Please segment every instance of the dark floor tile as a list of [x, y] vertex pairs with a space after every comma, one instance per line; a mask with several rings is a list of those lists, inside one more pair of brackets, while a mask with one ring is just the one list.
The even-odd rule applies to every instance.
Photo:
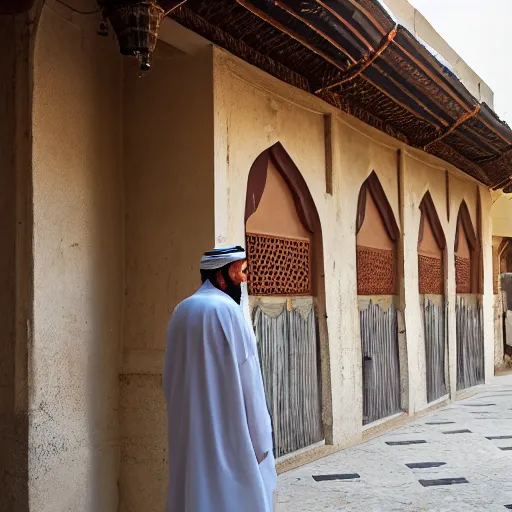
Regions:
[[428, 442], [425, 440], [410, 440], [408, 441], [386, 441], [386, 444], [392, 446], [411, 445], [420, 444], [424, 444]]
[[510, 504], [508, 505], [503, 506], [507, 509], [512, 510], [512, 504]]
[[466, 429], [460, 429], [462, 430], [458, 430], [446, 431], [442, 433], [444, 434], [457, 434], [468, 433], [472, 433], [470, 430]]
[[462, 404], [463, 406], [470, 407], [484, 407], [497, 405], [493, 403], [475, 403], [473, 404]]
[[316, 482], [327, 481], [344, 480], [359, 479], [360, 475], [356, 473], [352, 473], [354, 474], [335, 474], [317, 475], [313, 475], [313, 478]]
[[418, 463], [408, 463], [405, 465], [411, 469], [418, 469], [435, 468], [440, 467], [447, 464], [444, 462], [422, 462]]
[[512, 446], [510, 447], [501, 447], [499, 448], [503, 451], [512, 451]]
[[455, 424], [455, 422], [453, 421], [433, 421], [431, 422], [427, 422], [424, 424], [429, 425], [442, 425], [451, 424]]
[[491, 436], [485, 437], [489, 440], [497, 440], [508, 439], [512, 439], [512, 435], [505, 435], [501, 436]]
[[465, 478], [459, 477], [457, 478], [447, 478], [428, 480], [419, 480], [420, 484], [425, 487], [435, 486], [450, 485], [458, 484], [469, 483]]

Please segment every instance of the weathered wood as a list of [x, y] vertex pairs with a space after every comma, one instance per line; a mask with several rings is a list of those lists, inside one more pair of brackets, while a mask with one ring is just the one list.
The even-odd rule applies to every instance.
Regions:
[[444, 300], [442, 296], [434, 298], [436, 299], [425, 297], [423, 308], [424, 336], [425, 340], [426, 360], [426, 369], [427, 399], [429, 403], [434, 401], [442, 397], [447, 394], [446, 377], [445, 372], [446, 350], [446, 337]]
[[363, 362], [363, 423], [367, 424], [394, 414], [400, 412], [401, 406], [400, 371], [398, 343], [397, 312], [395, 307], [392, 303], [386, 311], [379, 306], [370, 302], [367, 308], [360, 307], [360, 324]]
[[483, 314], [482, 307], [475, 296], [467, 296], [457, 295], [456, 314], [457, 346], [457, 389], [460, 390], [469, 388], [484, 382], [484, 348], [483, 325]]
[[253, 312], [253, 320], [256, 336], [268, 406], [272, 419], [274, 434], [274, 446], [276, 458], [321, 441], [323, 437], [318, 361], [318, 333], [316, 316], [313, 307], [305, 318], [295, 309], [288, 311], [285, 306], [278, 316], [268, 315], [257, 305]]

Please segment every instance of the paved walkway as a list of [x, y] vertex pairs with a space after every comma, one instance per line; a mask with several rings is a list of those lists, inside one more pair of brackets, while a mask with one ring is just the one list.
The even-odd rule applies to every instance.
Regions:
[[[281, 475], [279, 479], [278, 492], [279, 512], [363, 511], [368, 512], [422, 511], [457, 512], [505, 511], [512, 508], [512, 376], [496, 377], [491, 385], [485, 387], [479, 394], [436, 411], [414, 422], [367, 442]], [[315, 481], [323, 475], [341, 475], [353, 478]], [[432, 467], [414, 467], [423, 463], [437, 463]]]

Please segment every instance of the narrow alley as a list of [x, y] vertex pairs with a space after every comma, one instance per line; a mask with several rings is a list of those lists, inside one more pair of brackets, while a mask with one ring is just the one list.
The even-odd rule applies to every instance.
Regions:
[[281, 475], [279, 486], [279, 512], [319, 511], [406, 511], [410, 512], [501, 511], [512, 509], [512, 375], [493, 378], [492, 383], [470, 398], [452, 404], [420, 418], [416, 421], [354, 447]]

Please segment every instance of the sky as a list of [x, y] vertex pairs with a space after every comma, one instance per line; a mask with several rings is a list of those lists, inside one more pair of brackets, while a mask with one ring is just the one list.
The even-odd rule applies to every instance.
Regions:
[[512, 0], [408, 0], [412, 5], [422, 13], [436, 30], [462, 58], [490, 87], [494, 93], [494, 109], [502, 119], [512, 126], [512, 64], [511, 60], [512, 46]]

